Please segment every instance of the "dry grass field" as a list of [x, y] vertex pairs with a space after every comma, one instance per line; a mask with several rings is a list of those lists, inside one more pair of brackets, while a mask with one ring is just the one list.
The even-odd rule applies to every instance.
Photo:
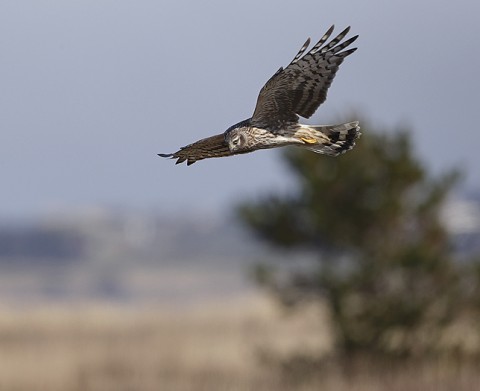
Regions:
[[411, 365], [402, 369], [359, 364], [349, 369], [342, 369], [335, 365], [326, 367], [284, 366], [275, 365], [276, 359], [322, 352], [328, 353], [331, 347], [327, 320], [315, 309], [305, 309], [291, 317], [266, 299], [255, 297], [247, 297], [198, 307], [178, 309], [116, 307], [105, 305], [82, 305], [12, 309], [6, 307], [0, 308], [0, 390], [17, 391], [46, 390], [50, 391], [195, 390], [347, 390], [369, 391], [450, 390], [480, 390], [480, 372], [471, 365], [450, 366], [442, 365]]

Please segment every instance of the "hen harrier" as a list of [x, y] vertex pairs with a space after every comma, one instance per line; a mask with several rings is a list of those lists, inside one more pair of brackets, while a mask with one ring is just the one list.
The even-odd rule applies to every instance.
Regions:
[[299, 116], [309, 118], [326, 99], [327, 92], [341, 63], [345, 57], [353, 53], [357, 48], [342, 51], [355, 41], [358, 35], [341, 42], [350, 30], [349, 26], [332, 40], [326, 43], [334, 29], [333, 25], [307, 54], [303, 55], [310, 42], [309, 38], [285, 70], [281, 67], [264, 85], [259, 94], [253, 116], [230, 127], [223, 133], [200, 140], [181, 148], [176, 153], [157, 155], [177, 159], [176, 165], [185, 161], [190, 165], [202, 159], [235, 155], [263, 149], [294, 145], [319, 153], [336, 156], [353, 148], [355, 141], [361, 134], [358, 121], [335, 125], [306, 125], [298, 123]]

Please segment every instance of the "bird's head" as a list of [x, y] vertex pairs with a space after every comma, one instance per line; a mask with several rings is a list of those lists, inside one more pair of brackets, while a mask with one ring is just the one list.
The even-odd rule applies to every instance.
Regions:
[[225, 140], [231, 152], [236, 152], [241, 151], [247, 149], [249, 144], [248, 141], [248, 135], [246, 131], [245, 133], [245, 128], [240, 127], [231, 130], [225, 134]]

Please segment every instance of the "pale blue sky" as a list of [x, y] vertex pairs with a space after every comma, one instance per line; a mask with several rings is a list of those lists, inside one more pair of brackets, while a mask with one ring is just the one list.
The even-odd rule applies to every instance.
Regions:
[[383, 0], [345, 1], [197, 1], [40, 1], [2, 0], [0, 9], [0, 218], [41, 214], [53, 210], [98, 205], [173, 212], [199, 210], [222, 211], [244, 196], [252, 197], [272, 189], [288, 189], [292, 182], [276, 151], [264, 151], [237, 157], [204, 161], [187, 168], [157, 157], [156, 152], [170, 152], [197, 139], [222, 132], [232, 124], [251, 116], [260, 87], [279, 67], [287, 65], [308, 36], [315, 41], [334, 23], [338, 31], [348, 25], [352, 25], [352, 34], [359, 34], [358, 51], [344, 62], [329, 92], [328, 100], [308, 122], [325, 123], [357, 109], [377, 123], [392, 127], [402, 123], [412, 124], [419, 155], [437, 172], [458, 163], [468, 171], [466, 182], [469, 188], [480, 189], [479, 131], [476, 120], [480, 110], [480, 23], [480, 3], [474, 0], [453, 2], [436, 0], [387, 2]]

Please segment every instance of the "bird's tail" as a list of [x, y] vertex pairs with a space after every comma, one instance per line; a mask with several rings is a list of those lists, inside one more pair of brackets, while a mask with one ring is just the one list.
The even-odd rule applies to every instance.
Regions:
[[358, 121], [357, 121], [336, 125], [301, 125], [302, 131], [306, 131], [305, 137], [300, 137], [304, 143], [303, 147], [317, 153], [321, 153], [331, 156], [336, 156], [345, 152], [351, 149], [355, 146], [355, 142], [361, 135]]

